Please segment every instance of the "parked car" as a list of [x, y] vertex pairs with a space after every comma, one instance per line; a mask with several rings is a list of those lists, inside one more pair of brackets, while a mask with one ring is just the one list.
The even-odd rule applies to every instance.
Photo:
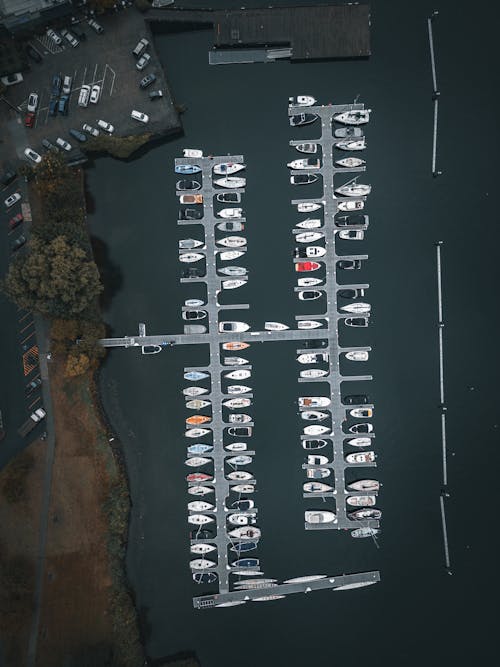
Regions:
[[145, 88], [147, 87], [155, 81], [156, 81], [156, 75], [152, 73], [146, 76], [141, 80], [139, 84], [141, 88]]
[[64, 76], [63, 84], [62, 88], [63, 94], [68, 95], [71, 93], [72, 83], [72, 77], [65, 75], [67, 76]]
[[19, 201], [21, 200], [21, 194], [16, 192], [8, 196], [4, 201], [5, 207], [10, 208]]
[[100, 135], [99, 131], [95, 128], [87, 124], [82, 125], [82, 129], [90, 135], [96, 137]]
[[28, 146], [24, 151], [24, 155], [30, 160], [35, 163], [40, 163], [42, 159], [40, 155], [30, 148]]
[[78, 105], [83, 107], [87, 107], [88, 105], [90, 94], [90, 86], [88, 85], [82, 85], [80, 92], [78, 101]]
[[60, 147], [67, 151], [73, 150], [72, 149], [72, 147], [70, 143], [59, 137], [56, 140], [56, 144]]
[[64, 95], [60, 97], [59, 101], [58, 110], [60, 114], [64, 115], [68, 115], [69, 97], [68, 95]]
[[37, 93], [35, 92], [31, 92], [28, 99], [27, 110], [29, 112], [36, 112], [38, 105], [39, 98]]
[[144, 38], [142, 38], [133, 50], [132, 53], [136, 58], [139, 58], [143, 53], [149, 45], [149, 41]]
[[144, 69], [149, 63], [151, 58], [150, 54], [146, 53], [144, 53], [137, 62], [136, 64], [136, 68], [140, 71]]
[[90, 97], [90, 102], [94, 104], [98, 102], [100, 96], [101, 88], [99, 85], [96, 84], [92, 86]]
[[17, 172], [13, 169], [7, 169], [2, 175], [0, 179], [0, 183], [5, 186], [6, 186], [13, 182], [17, 176]]
[[80, 142], [82, 142], [82, 143], [87, 141], [87, 137], [84, 133], [79, 131], [80, 130], [73, 129], [69, 129], [69, 134]]
[[35, 48], [28, 44], [26, 47], [26, 52], [29, 58], [35, 62], [40, 63], [43, 59], [41, 55]]
[[6, 87], [11, 86], [19, 83], [23, 81], [23, 77], [21, 73], [14, 73], [0, 78], [0, 80]]
[[40, 419], [43, 419], [46, 415], [46, 413], [44, 409], [40, 408], [36, 410], [35, 411], [36, 416]]
[[59, 151], [59, 149], [51, 142], [48, 139], [44, 138], [41, 143], [42, 143], [42, 147], [46, 149], [47, 150], [52, 150]]
[[12, 231], [14, 229], [22, 223], [24, 219], [22, 214], [18, 213], [13, 217], [9, 220], [9, 227]]
[[101, 119], [97, 121], [97, 125], [102, 129], [111, 134], [114, 132], [114, 126], [109, 123]]
[[55, 116], [57, 112], [58, 102], [58, 97], [54, 96], [50, 98], [49, 107], [49, 115], [51, 116]]
[[28, 112], [25, 117], [24, 122], [25, 126], [31, 128], [34, 126], [35, 118], [35, 114], [32, 112]]
[[61, 31], [61, 35], [68, 41], [70, 45], [74, 48], [78, 46], [79, 42], [73, 34], [66, 29], [62, 29]]
[[61, 74], [56, 74], [53, 76], [52, 83], [52, 93], [51, 91], [52, 96], [58, 97], [60, 95], [61, 91], [62, 81]]
[[49, 37], [55, 44], [59, 46], [62, 44], [62, 40], [61, 36], [51, 29], [48, 29], [46, 32], [47, 37]]
[[151, 100], [155, 101], [153, 100], [159, 99], [163, 97], [163, 93], [162, 90], [158, 90], [154, 91], [151, 91], [149, 94], [150, 101]]
[[42, 381], [40, 376], [27, 384], [25, 389], [29, 394], [40, 386]]
[[96, 33], [100, 34], [104, 32], [104, 30], [102, 26], [96, 21], [92, 18], [88, 18], [88, 25], [94, 29]]
[[26, 242], [26, 238], [24, 235], [20, 235], [18, 238], [13, 241], [11, 245], [11, 249], [12, 251], [16, 251], [23, 246]]
[[148, 115], [142, 112], [136, 110], [132, 110], [131, 114], [131, 118], [141, 122], [144, 123], [148, 123], [149, 119]]

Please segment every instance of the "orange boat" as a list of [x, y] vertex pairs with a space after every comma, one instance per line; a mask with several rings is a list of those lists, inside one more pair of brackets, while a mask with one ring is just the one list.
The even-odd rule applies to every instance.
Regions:
[[237, 341], [235, 342], [231, 342], [223, 343], [222, 348], [225, 350], [236, 351], [245, 349], [249, 347], [250, 345], [249, 343], [241, 342]]
[[195, 415], [186, 419], [186, 423], [190, 425], [198, 425], [206, 423], [211, 421], [211, 417], [200, 415]]

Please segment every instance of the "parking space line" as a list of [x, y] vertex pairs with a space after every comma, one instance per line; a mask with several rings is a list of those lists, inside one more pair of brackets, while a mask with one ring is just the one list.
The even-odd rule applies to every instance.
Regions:
[[85, 83], [85, 79], [87, 70], [87, 66], [85, 66], [82, 80], [82, 85], [86, 84]]
[[96, 74], [97, 72], [98, 64], [96, 64], [95, 66], [92, 82], [93, 85], [95, 82]]
[[35, 331], [32, 331], [25, 339], [21, 341], [21, 345], [23, 344], [31, 338], [35, 333]]
[[20, 319], [19, 322], [20, 322], [25, 319], [25, 318], [31, 314], [31, 311], [27, 311]]
[[28, 409], [31, 410], [35, 404], [39, 402], [41, 398], [39, 394], [29, 406], [28, 404]]
[[34, 324], [34, 322], [32, 319], [24, 328], [20, 330], [21, 335], [27, 328], [28, 328]]

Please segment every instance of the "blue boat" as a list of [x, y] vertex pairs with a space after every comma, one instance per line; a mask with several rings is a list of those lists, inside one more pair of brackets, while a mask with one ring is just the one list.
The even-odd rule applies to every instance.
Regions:
[[218, 578], [218, 574], [211, 572], [200, 573], [193, 573], [193, 579], [195, 583], [200, 584], [207, 584], [214, 583]]
[[177, 165], [175, 168], [175, 172], [179, 174], [193, 174], [198, 173], [202, 170], [199, 166], [187, 164], [183, 164], [185, 165]]
[[213, 445], [206, 444], [202, 443], [198, 443], [188, 447], [187, 450], [189, 454], [197, 454], [195, 455], [211, 452], [213, 449]]
[[258, 542], [252, 541], [246, 542], [237, 542], [233, 544], [230, 549], [238, 554], [244, 552], [254, 550], [258, 547]]
[[259, 559], [255, 558], [244, 558], [234, 561], [231, 565], [231, 567], [246, 568], [254, 568], [259, 566]]
[[184, 373], [184, 378], [191, 381], [197, 381], [208, 378], [209, 377], [209, 373], [197, 371], [192, 371]]

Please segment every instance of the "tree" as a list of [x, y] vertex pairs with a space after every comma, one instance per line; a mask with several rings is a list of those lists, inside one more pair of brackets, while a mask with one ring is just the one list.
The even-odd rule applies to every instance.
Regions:
[[103, 289], [100, 283], [98, 270], [94, 261], [88, 258], [87, 253], [78, 245], [70, 243], [63, 234], [48, 242], [43, 242], [35, 236], [28, 244], [27, 253], [16, 257], [10, 267], [5, 281], [4, 290], [20, 307], [28, 308], [47, 316], [70, 319], [83, 313], [88, 306]]
[[83, 374], [89, 369], [90, 363], [89, 357], [85, 354], [77, 353], [76, 354], [70, 353], [67, 358], [65, 372], [66, 377], [75, 377]]

